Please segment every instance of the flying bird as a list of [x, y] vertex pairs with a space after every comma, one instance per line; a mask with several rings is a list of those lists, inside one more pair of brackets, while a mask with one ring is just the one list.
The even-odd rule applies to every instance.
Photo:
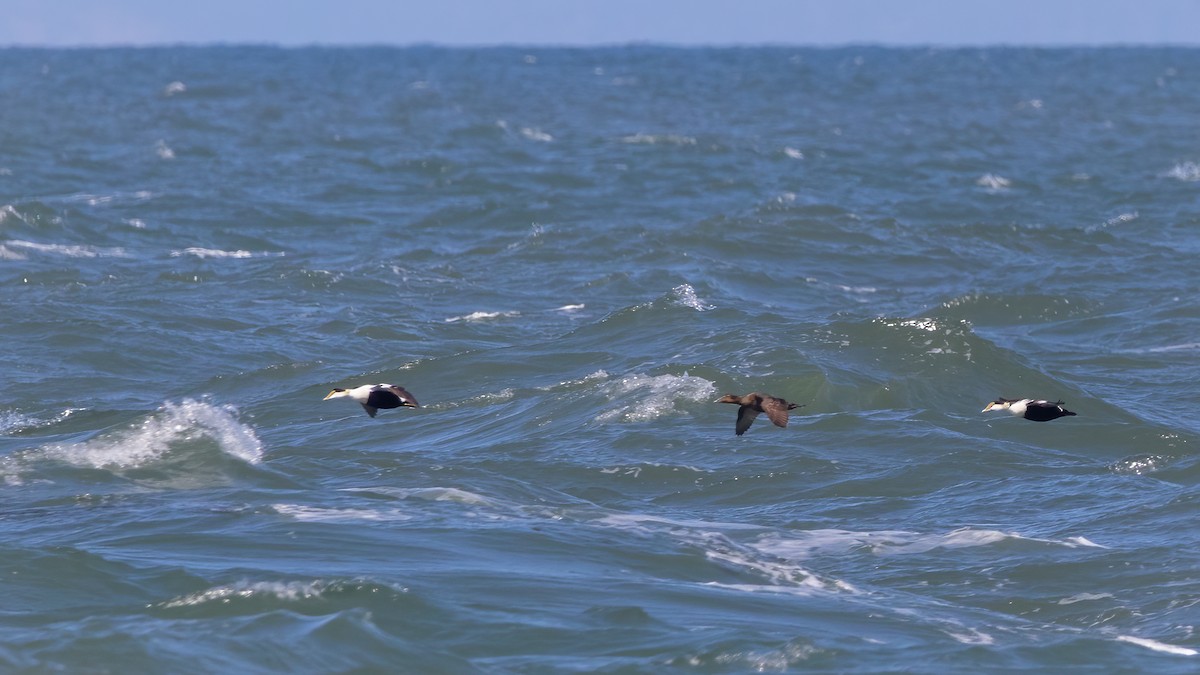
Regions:
[[718, 403], [727, 403], [740, 405], [735, 430], [736, 435], [740, 436], [744, 434], [756, 418], [759, 413], [766, 413], [768, 417], [776, 426], [786, 427], [788, 423], [789, 411], [802, 406], [774, 396], [753, 392], [743, 396], [728, 394], [717, 400]]
[[348, 397], [361, 404], [369, 416], [375, 417], [378, 409], [389, 409], [401, 407], [409, 407], [416, 408], [420, 406], [414, 396], [402, 387], [389, 384], [367, 384], [352, 389], [334, 388], [323, 400], [328, 400], [334, 398]]
[[1048, 421], [1065, 416], [1073, 416], [1077, 414], [1067, 410], [1063, 407], [1064, 401], [1051, 402], [1044, 400], [1027, 398], [1023, 399], [1014, 399], [998, 398], [994, 401], [989, 403], [981, 412], [988, 412], [994, 410], [1007, 410], [1015, 416], [1021, 416], [1028, 420], [1042, 422]]

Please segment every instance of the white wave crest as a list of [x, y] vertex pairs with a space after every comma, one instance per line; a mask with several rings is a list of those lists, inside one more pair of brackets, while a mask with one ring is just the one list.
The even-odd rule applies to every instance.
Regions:
[[375, 487], [370, 488], [343, 488], [342, 491], [348, 492], [382, 494], [405, 500], [410, 499], [429, 501], [445, 501], [468, 505], [493, 505], [497, 503], [492, 499], [480, 494], [457, 488], [447, 487], [438, 487], [416, 488]]
[[961, 528], [946, 533], [934, 534], [890, 530], [861, 532], [831, 529], [805, 531], [787, 537], [776, 534], [766, 535], [753, 545], [762, 552], [787, 559], [802, 560], [818, 555], [840, 555], [864, 552], [879, 556], [894, 555], [919, 554], [935, 550], [986, 546], [1010, 540], [1028, 541], [1071, 548], [1084, 547], [1104, 548], [1082, 537], [1074, 537], [1061, 540], [1033, 538], [1014, 533], [987, 529]]
[[3, 245], [0, 245], [0, 260], [7, 260], [14, 261], [27, 260], [27, 256], [12, 250]]
[[9, 240], [5, 242], [5, 247], [11, 247], [44, 253], [76, 258], [119, 257], [126, 257], [125, 249], [118, 247], [106, 248], [81, 245], [49, 244], [19, 240]]
[[284, 252], [253, 252], [245, 250], [239, 250], [231, 251], [198, 247], [189, 247], [184, 249], [171, 251], [171, 257], [175, 257], [192, 256], [200, 258], [231, 258], [240, 259], [258, 257], [283, 256]]
[[536, 128], [524, 127], [520, 129], [521, 135], [527, 139], [538, 142], [552, 142], [554, 139], [552, 135]]
[[1185, 647], [1182, 647], [1161, 642], [1155, 640], [1124, 635], [1120, 635], [1115, 638], [1119, 641], [1129, 643], [1155, 651], [1176, 655], [1185, 656], [1195, 656], [1200, 654], [1197, 650]]
[[491, 312], [478, 311], [468, 314], [445, 319], [445, 323], [465, 322], [477, 322], [494, 319], [515, 317], [520, 315], [520, 312], [514, 311], [498, 312]]
[[1062, 605], [1068, 605], [1083, 602], [1114, 598], [1115, 596], [1110, 593], [1085, 593], [1087, 592], [1060, 599], [1057, 604]]
[[600, 369], [581, 378], [565, 380], [553, 385], [537, 387], [538, 390], [545, 391], [554, 391], [562, 389], [572, 389], [591, 382], [599, 380], [606, 380], [610, 377], [606, 370]]
[[0, 434], [16, 433], [30, 429], [45, 427], [61, 422], [74, 413], [84, 409], [81, 408], [68, 408], [48, 419], [40, 418], [27, 414], [11, 411], [0, 411]]
[[234, 407], [187, 399], [178, 404], [167, 402], [157, 413], [130, 427], [108, 433], [81, 443], [45, 446], [26, 453], [24, 460], [60, 462], [78, 467], [114, 470], [125, 470], [143, 467], [169, 458], [181, 444], [205, 440], [213, 441], [223, 453], [250, 464], [258, 464], [262, 458], [262, 445], [252, 427], [239, 422]]
[[706, 311], [714, 308], [714, 306], [706, 303], [699, 298], [696, 293], [694, 288], [689, 284], [682, 284], [672, 289], [672, 294], [674, 301], [681, 305], [692, 308], [697, 311]]
[[639, 134], [628, 135], [621, 138], [621, 142], [629, 144], [645, 144], [654, 145], [661, 144], [683, 146], [693, 146], [697, 144], [697, 139], [693, 137], [680, 135], [670, 134], [657, 135], [653, 134], [637, 133]]
[[611, 400], [620, 401], [624, 404], [600, 414], [595, 420], [602, 423], [611, 421], [642, 422], [680, 412], [679, 403], [709, 401], [716, 393], [715, 383], [700, 377], [685, 374], [681, 375], [668, 374], [656, 376], [633, 374], [604, 384], [606, 392]]
[[155, 151], [158, 157], [165, 160], [175, 159], [175, 152], [163, 139], [159, 139], [155, 146]]
[[235, 599], [268, 598], [290, 602], [319, 598], [326, 589], [327, 585], [319, 580], [308, 582], [242, 582], [229, 585], [218, 586], [199, 592], [187, 595], [159, 604], [158, 607], [165, 608], [191, 607], [213, 602], [227, 603]]
[[341, 508], [317, 507], [294, 504], [271, 504], [272, 510], [281, 515], [289, 517], [302, 522], [338, 522], [387, 521], [391, 522], [411, 520], [412, 516], [395, 508], [380, 509], [358, 508]]
[[406, 588], [389, 584], [382, 586], [378, 583], [360, 579], [327, 581], [318, 579], [309, 581], [272, 581], [252, 582], [244, 580], [230, 584], [219, 585], [199, 592], [189, 594], [155, 605], [162, 609], [192, 607], [213, 603], [225, 604], [238, 600], [264, 600], [290, 603], [323, 598], [330, 594], [358, 590], [369, 590], [373, 592], [389, 589], [398, 593], [408, 593]]
[[12, 431], [18, 431], [32, 427], [37, 425], [37, 420], [31, 416], [25, 414], [9, 411], [4, 411], [0, 413], [0, 434], [6, 434]]
[[819, 592], [858, 592], [851, 584], [839, 580], [824, 578], [788, 560], [771, 555], [765, 555], [756, 547], [739, 543], [726, 533], [762, 529], [758, 526], [735, 523], [669, 519], [655, 516], [613, 513], [597, 520], [597, 524], [629, 531], [642, 536], [666, 535], [684, 545], [702, 550], [706, 559], [718, 566], [751, 577], [748, 581], [740, 583], [717, 581], [699, 582], [705, 586], [751, 593], [781, 593], [807, 595]]
[[1006, 190], [1011, 187], [1011, 180], [995, 174], [988, 173], [979, 177], [976, 181], [976, 185], [984, 188], [990, 192], [998, 192]]
[[1200, 181], [1200, 163], [1188, 161], [1177, 164], [1164, 175], [1171, 178], [1186, 182], [1195, 182]]

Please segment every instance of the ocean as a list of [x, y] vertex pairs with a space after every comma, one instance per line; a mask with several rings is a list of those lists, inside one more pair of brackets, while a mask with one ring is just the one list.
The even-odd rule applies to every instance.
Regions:
[[[634, 45], [603, 48], [284, 48], [244, 46], [0, 50], [0, 669], [8, 672], [163, 673], [638, 673], [1051, 671], [1190, 673], [1200, 667], [1200, 417], [1200, 50], [1177, 48], [680, 48]], [[783, 429], [761, 416], [743, 437], [733, 434], [737, 409], [715, 399], [754, 390], [801, 404]], [[322, 400], [334, 388], [373, 383], [403, 385], [421, 404], [372, 417], [351, 399]], [[1060, 399], [1078, 415], [1041, 423], [982, 408], [996, 397]]]

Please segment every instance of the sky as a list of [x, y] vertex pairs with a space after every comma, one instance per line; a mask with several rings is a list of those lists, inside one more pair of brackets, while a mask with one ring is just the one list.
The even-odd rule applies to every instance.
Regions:
[[285, 45], [441, 44], [459, 46], [486, 45], [604, 45], [636, 42], [687, 45], [822, 45], [861, 44], [918, 45], [1200, 45], [1200, 0], [183, 0], [0, 0], [0, 46], [87, 46], [244, 43]]

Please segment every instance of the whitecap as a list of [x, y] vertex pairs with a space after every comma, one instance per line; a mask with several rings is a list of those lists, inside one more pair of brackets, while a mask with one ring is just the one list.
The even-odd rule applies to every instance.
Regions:
[[1069, 605], [1081, 602], [1115, 598], [1111, 593], [1081, 593], [1072, 596], [1060, 599], [1056, 604], [1063, 605]]
[[169, 147], [163, 139], [159, 139], [155, 146], [155, 152], [160, 159], [169, 160], [175, 158], [175, 153], [173, 149]]
[[1179, 351], [1188, 351], [1200, 349], [1200, 342], [1189, 342], [1178, 344], [1152, 347], [1141, 349], [1122, 350], [1122, 351], [1136, 353], [1153, 353]]
[[95, 207], [118, 203], [142, 202], [152, 199], [156, 196], [153, 192], [146, 190], [138, 190], [131, 192], [119, 192], [108, 194], [77, 193], [63, 197], [62, 201], [70, 203], [83, 203]]
[[697, 295], [694, 288], [689, 284], [684, 283], [672, 289], [672, 294], [674, 301], [681, 305], [700, 311], [714, 310], [714, 306], [703, 302]]
[[642, 422], [681, 412], [679, 403], [710, 401], [716, 392], [715, 382], [696, 376], [667, 374], [655, 376], [634, 373], [606, 383], [604, 389], [610, 400], [623, 402], [622, 406], [603, 412], [595, 420], [602, 423], [613, 421]]
[[1134, 644], [1151, 650], [1175, 655], [1188, 656], [1194, 656], [1200, 653], [1194, 649], [1173, 645], [1150, 639], [1136, 637], [1124, 635], [1120, 635], [1115, 638], [1119, 641]]
[[538, 142], [552, 142], [554, 139], [552, 135], [535, 128], [523, 127], [519, 131], [526, 139]]
[[183, 82], [179, 81], [172, 81], [163, 88], [163, 95], [168, 97], [186, 92], [187, 88]]
[[179, 454], [191, 451], [184, 448], [198, 441], [207, 441], [215, 445], [221, 453], [249, 464], [260, 464], [263, 454], [262, 445], [253, 428], [238, 421], [236, 408], [187, 399], [179, 403], [167, 402], [159, 411], [136, 424], [104, 434], [80, 443], [48, 445], [14, 454], [5, 459], [4, 472], [9, 483], [17, 482], [36, 465], [48, 462], [59, 463], [81, 468], [102, 469], [118, 473], [154, 465], [166, 461]]
[[372, 521], [402, 521], [411, 520], [412, 516], [397, 509], [339, 508], [317, 507], [293, 504], [278, 503], [271, 505], [271, 509], [280, 515], [287, 516], [299, 521], [310, 522], [349, 522]]
[[994, 644], [995, 640], [992, 636], [972, 628], [963, 626], [950, 629], [943, 629], [948, 636], [963, 644], [974, 645], [990, 645]]
[[976, 185], [983, 187], [992, 192], [997, 192], [1007, 190], [1011, 185], [1011, 181], [1004, 177], [992, 173], [988, 173], [983, 175], [976, 180]]
[[689, 519], [679, 519], [645, 514], [612, 512], [603, 515], [594, 521], [598, 524], [627, 530], [641, 534], [661, 531], [662, 529], [673, 530], [688, 529], [729, 530], [740, 530], [759, 531], [767, 528], [759, 525], [734, 522], [712, 521]]
[[861, 294], [872, 294], [878, 292], [878, 288], [871, 286], [851, 286], [835, 284], [834, 287], [846, 293]]
[[346, 492], [384, 494], [403, 500], [414, 499], [428, 501], [446, 501], [469, 505], [496, 505], [495, 500], [480, 494], [458, 488], [448, 487], [405, 488], [388, 487], [349, 488], [342, 488]]
[[35, 416], [14, 411], [8, 411], [0, 412], [0, 434], [16, 433], [31, 429], [50, 426], [66, 419], [74, 413], [84, 409], [82, 408], [68, 408], [48, 419], [35, 417]]
[[327, 586], [324, 582], [318, 581], [302, 582], [295, 581], [291, 582], [241, 582], [229, 585], [222, 585], [187, 595], [156, 605], [161, 608], [193, 607], [213, 602], [228, 603], [237, 599], [268, 598], [288, 602], [292, 602], [318, 598], [325, 592]]
[[697, 138], [686, 136], [669, 134], [661, 135], [638, 133], [639, 134], [628, 135], [621, 138], [621, 142], [631, 144], [664, 144], [682, 146], [693, 146], [697, 144]]
[[452, 317], [445, 319], [445, 323], [464, 322], [476, 322], [502, 318], [508, 318], [520, 316], [520, 312], [516, 311], [499, 311], [493, 312], [477, 311], [466, 315]]
[[797, 560], [802, 560], [817, 555], [840, 555], [863, 552], [881, 556], [919, 554], [941, 549], [970, 548], [990, 545], [1011, 540], [1028, 541], [1070, 548], [1085, 547], [1105, 548], [1082, 537], [1075, 537], [1058, 540], [1027, 537], [1016, 533], [989, 529], [961, 528], [945, 533], [935, 534], [890, 530], [860, 532], [834, 529], [823, 529], [800, 532], [788, 537], [778, 534], [766, 535], [754, 544], [755, 548], [771, 555]]
[[1144, 454], [1121, 459], [1109, 465], [1109, 470], [1118, 474], [1147, 475], [1159, 471], [1169, 465], [1172, 460], [1169, 456], [1153, 454]]
[[606, 380], [610, 377], [606, 370], [601, 369], [585, 376], [581, 378], [560, 381], [556, 384], [537, 387], [538, 390], [545, 391], [554, 391], [562, 389], [572, 389], [584, 384], [598, 380]]
[[1185, 182], [1193, 182], [1200, 181], [1200, 164], [1194, 162], [1188, 161], [1177, 164], [1164, 175]]
[[804, 159], [804, 155], [802, 151], [791, 147], [785, 147], [783, 151], [786, 156], [793, 159], [800, 160]]
[[50, 244], [20, 240], [9, 240], [5, 242], [5, 247], [11, 247], [44, 253], [76, 258], [119, 257], [126, 257], [125, 249], [119, 247], [107, 248], [80, 245]]
[[[695, 655], [670, 660], [669, 665], [685, 665], [705, 671], [714, 670], [723, 672], [731, 669], [735, 672], [787, 672], [796, 669], [797, 665], [823, 653], [821, 649], [809, 644], [792, 642], [779, 649], [736, 651], [718, 651], [711, 654]], [[870, 642], [871, 638], [863, 638]]]
[[227, 258], [242, 259], [256, 257], [283, 256], [284, 252], [259, 252], [257, 253], [245, 250], [238, 250], [230, 251], [226, 250], [197, 247], [190, 247], [180, 250], [172, 250], [170, 256], [175, 257], [192, 256], [200, 258]]
[[19, 431], [36, 425], [36, 419], [30, 416], [20, 413], [8, 411], [0, 412], [0, 434], [6, 434], [12, 431]]
[[579, 304], [570, 304], [561, 306], [555, 309], [555, 311], [566, 313], [571, 313], [579, 311], [585, 308], [587, 306], [581, 303]]
[[0, 260], [8, 260], [13, 261], [28, 260], [27, 256], [18, 252], [8, 248], [4, 245], [0, 245]]

